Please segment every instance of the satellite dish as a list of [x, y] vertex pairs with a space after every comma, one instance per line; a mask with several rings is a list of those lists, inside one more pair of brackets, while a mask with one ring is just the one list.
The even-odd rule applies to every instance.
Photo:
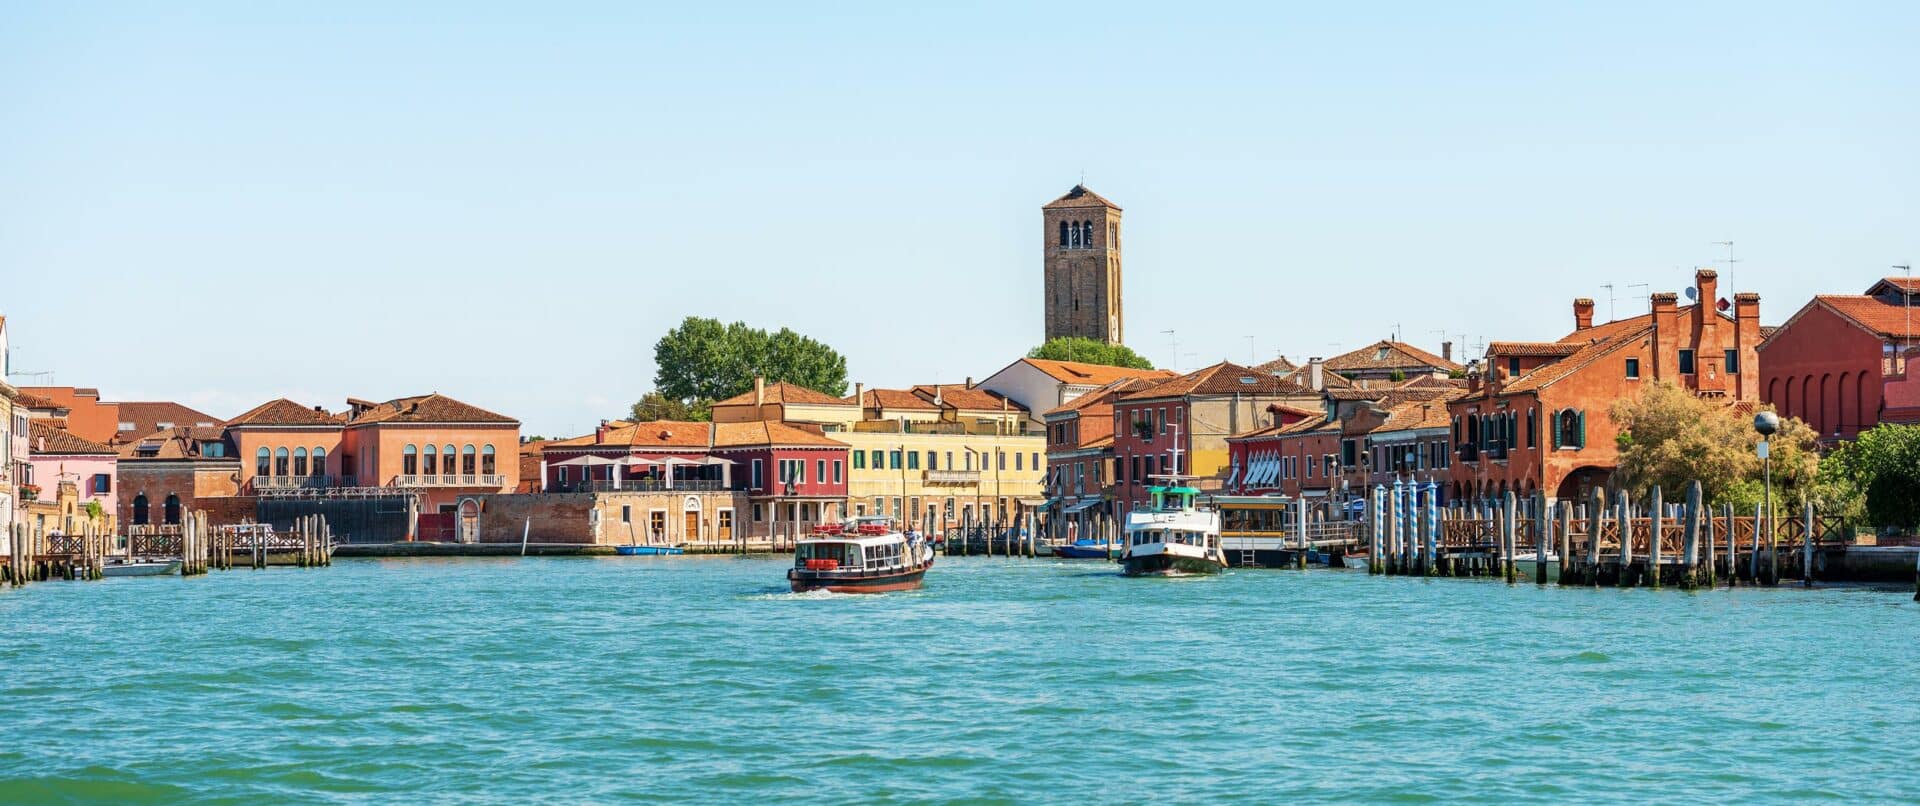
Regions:
[[1691, 301], [1698, 301], [1698, 292], [1696, 287], [1687, 287], [1684, 292], [1687, 298]]
[[1730, 304], [1726, 299], [1722, 298], [1717, 301], [1716, 307], [1718, 311], [1725, 312], [1732, 306]]

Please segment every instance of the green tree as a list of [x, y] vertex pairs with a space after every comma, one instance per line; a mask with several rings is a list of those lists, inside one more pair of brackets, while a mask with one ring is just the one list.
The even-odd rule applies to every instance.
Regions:
[[[1723, 402], [1704, 399], [1674, 385], [1662, 382], [1649, 385], [1640, 397], [1618, 400], [1609, 412], [1619, 430], [1617, 441], [1620, 452], [1615, 483], [1643, 498], [1653, 485], [1660, 485], [1670, 501], [1681, 494], [1692, 481], [1700, 481], [1707, 501], [1745, 508], [1760, 500], [1764, 492], [1763, 467], [1754, 447], [1760, 436], [1751, 428], [1751, 418]], [[1812, 494], [1819, 462], [1814, 431], [1802, 421], [1788, 418], [1770, 441], [1775, 503], [1796, 502]]]
[[711, 416], [711, 402], [704, 400], [684, 401], [670, 398], [656, 391], [646, 393], [639, 401], [633, 404], [630, 410], [630, 419], [637, 422], [664, 420], [679, 421], [708, 421]]
[[654, 379], [657, 392], [667, 398], [690, 404], [725, 399], [752, 389], [755, 375], [764, 375], [768, 382], [790, 382], [833, 395], [846, 394], [847, 376], [845, 358], [826, 344], [784, 328], [771, 334], [740, 321], [724, 325], [717, 320], [690, 316], [666, 334], [655, 345], [656, 374]]
[[1107, 343], [1086, 337], [1056, 337], [1030, 350], [1027, 357], [1049, 360], [1067, 361], [1141, 369], [1153, 369], [1152, 363], [1124, 345]]
[[1912, 530], [1920, 527], [1920, 426], [1900, 425], [1881, 425], [1860, 434], [1858, 438], [1834, 451], [1823, 464], [1822, 472], [1832, 476], [1831, 484], [1864, 497], [1864, 514], [1874, 525]]

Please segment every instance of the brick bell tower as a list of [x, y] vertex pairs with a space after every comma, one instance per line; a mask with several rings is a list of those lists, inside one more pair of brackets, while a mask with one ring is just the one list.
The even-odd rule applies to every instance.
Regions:
[[1065, 195], [1043, 206], [1045, 339], [1061, 337], [1081, 336], [1112, 344], [1122, 343], [1123, 329], [1120, 226], [1121, 208], [1081, 185], [1076, 185]]

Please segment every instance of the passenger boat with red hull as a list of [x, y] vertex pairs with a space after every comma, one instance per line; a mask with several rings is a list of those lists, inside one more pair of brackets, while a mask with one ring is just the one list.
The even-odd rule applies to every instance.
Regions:
[[820, 526], [797, 543], [793, 566], [786, 572], [793, 592], [824, 590], [839, 593], [879, 593], [919, 589], [934, 558], [933, 547], [919, 536], [894, 530], [887, 518], [866, 517]]

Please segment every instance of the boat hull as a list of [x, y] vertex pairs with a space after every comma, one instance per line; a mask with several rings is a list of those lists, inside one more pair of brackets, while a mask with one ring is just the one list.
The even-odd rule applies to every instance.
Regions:
[[684, 554], [684, 549], [680, 547], [660, 546], [628, 545], [628, 546], [615, 546], [617, 554], [624, 556], [650, 556], [679, 555]]
[[1223, 572], [1225, 565], [1222, 561], [1204, 558], [1169, 555], [1164, 553], [1125, 557], [1121, 560], [1124, 574], [1128, 576], [1169, 576], [1219, 574]]
[[180, 561], [113, 563], [102, 566], [102, 576], [113, 577], [160, 576], [174, 574], [181, 565]]
[[1055, 556], [1070, 559], [1106, 559], [1110, 556], [1109, 549], [1103, 546], [1089, 546], [1061, 545], [1054, 548]]
[[1342, 562], [1345, 568], [1352, 569], [1359, 569], [1363, 570], [1369, 568], [1369, 556], [1365, 554], [1347, 554], [1342, 556]]
[[805, 592], [824, 590], [836, 593], [882, 593], [913, 590], [922, 588], [924, 576], [931, 563], [916, 568], [888, 574], [857, 575], [836, 571], [814, 571], [798, 568], [789, 569], [787, 574], [792, 592]]

